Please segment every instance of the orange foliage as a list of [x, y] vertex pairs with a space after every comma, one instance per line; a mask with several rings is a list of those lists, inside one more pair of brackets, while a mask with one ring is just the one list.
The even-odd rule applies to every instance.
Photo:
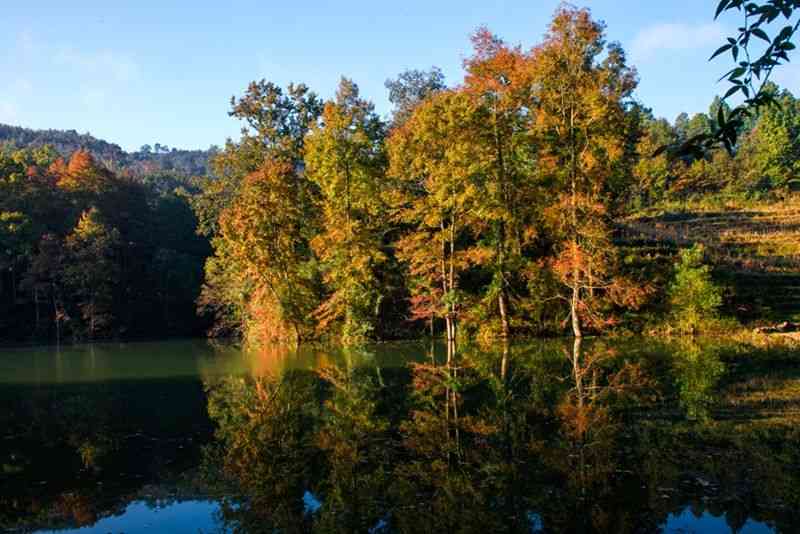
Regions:
[[67, 165], [61, 158], [52, 164], [50, 170], [57, 178], [57, 184], [59, 188], [72, 191], [83, 191], [99, 193], [108, 187], [112, 179], [112, 175], [108, 170], [97, 164], [90, 152], [84, 149], [79, 149], [71, 156]]
[[92, 171], [96, 167], [94, 159], [88, 150], [82, 149], [78, 149], [70, 158], [67, 168], [67, 173], [76, 176]]

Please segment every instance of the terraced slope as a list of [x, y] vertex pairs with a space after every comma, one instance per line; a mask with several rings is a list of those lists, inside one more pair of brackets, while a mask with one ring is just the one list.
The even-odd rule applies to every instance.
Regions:
[[782, 202], [712, 211], [688, 207], [683, 211], [637, 216], [621, 222], [618, 234], [618, 243], [623, 246], [636, 248], [648, 254], [674, 254], [677, 249], [698, 242], [704, 244], [715, 264], [716, 274], [732, 288], [731, 302], [735, 312], [743, 319], [769, 322], [800, 319], [800, 196]]

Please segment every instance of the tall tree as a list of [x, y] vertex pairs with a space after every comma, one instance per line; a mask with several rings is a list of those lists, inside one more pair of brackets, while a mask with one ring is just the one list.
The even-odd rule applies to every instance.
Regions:
[[775, 98], [779, 105], [769, 107], [762, 110], [753, 130], [746, 136], [742, 143], [742, 151], [746, 156], [747, 168], [751, 175], [750, 182], [757, 186], [775, 188], [785, 187], [792, 180], [797, 180], [800, 176], [800, 102], [787, 91], [780, 92], [774, 86]]
[[582, 337], [584, 322], [599, 326], [604, 320], [596, 313], [599, 293], [614, 297], [622, 296], [621, 280], [613, 273], [613, 255], [607, 218], [610, 199], [608, 185], [616, 172], [625, 172], [617, 166], [625, 157], [625, 120], [626, 104], [637, 83], [635, 71], [627, 66], [623, 50], [616, 44], [606, 45], [603, 24], [593, 21], [588, 10], [562, 6], [556, 13], [544, 43], [534, 51], [538, 85], [536, 122], [534, 129], [540, 151], [539, 160], [556, 196], [547, 214], [557, 242], [557, 256], [553, 264], [554, 270], [568, 291], [569, 311], [573, 333], [577, 337]]
[[317, 312], [321, 330], [334, 323], [341, 323], [341, 339], [346, 344], [362, 343], [373, 330], [381, 295], [376, 276], [376, 269], [386, 259], [381, 247], [382, 208], [380, 192], [385, 166], [385, 157], [383, 149], [384, 126], [374, 111], [374, 106], [360, 97], [358, 88], [352, 81], [342, 78], [335, 99], [326, 103], [320, 124], [312, 128], [307, 140], [305, 163], [307, 176], [319, 187], [318, 205], [322, 215], [321, 233], [312, 240], [312, 247], [320, 259], [324, 278], [331, 294]]
[[214, 177], [201, 183], [202, 191], [193, 197], [192, 203], [199, 220], [199, 231], [211, 237], [214, 253], [206, 264], [206, 282], [199, 302], [202, 309], [213, 310], [223, 331], [240, 330], [260, 338], [300, 339], [309, 335], [304, 326], [306, 310], [311, 294], [300, 289], [313, 286], [314, 273], [309, 271], [312, 255], [309, 243], [316, 231], [317, 216], [313, 200], [315, 185], [303, 174], [303, 160], [306, 135], [321, 113], [321, 101], [304, 85], [289, 85], [285, 91], [273, 83], [264, 80], [251, 83], [241, 99], [232, 98], [230, 115], [243, 121], [242, 138], [237, 142], [229, 141], [212, 162]]
[[393, 131], [388, 144], [390, 175], [395, 182], [388, 196], [394, 211], [393, 217], [398, 223], [409, 226], [409, 231], [396, 243], [398, 256], [408, 267], [412, 297], [412, 314], [419, 319], [444, 318], [449, 358], [455, 354], [458, 317], [464, 304], [459, 279], [469, 264], [467, 249], [480, 195], [479, 182], [485, 171], [486, 154], [482, 152], [483, 145], [474, 142], [473, 133], [483, 118], [474, 100], [460, 91], [443, 91], [433, 96], [417, 107], [411, 117], [400, 127]]
[[480, 151], [486, 158], [482, 184], [485, 194], [479, 208], [480, 216], [475, 219], [476, 233], [480, 234], [481, 262], [491, 271], [491, 282], [485, 292], [484, 299], [500, 318], [500, 338], [509, 339], [511, 321], [510, 298], [515, 275], [524, 269], [523, 249], [532, 242], [537, 233], [534, 219], [538, 204], [535, 159], [531, 146], [532, 142], [531, 125], [534, 104], [533, 95], [534, 67], [530, 57], [518, 48], [511, 48], [485, 28], [481, 28], [472, 35], [474, 54], [465, 60], [466, 75], [463, 91], [474, 100], [486, 120], [471, 124], [477, 128], [473, 133], [474, 142], [485, 145]]
[[398, 125], [405, 121], [419, 104], [435, 93], [446, 88], [444, 75], [439, 67], [432, 67], [426, 71], [415, 69], [406, 70], [398, 75], [396, 79], [386, 79], [385, 86], [389, 92], [389, 101], [394, 105], [393, 118], [394, 125]]
[[220, 215], [220, 231], [213, 241], [217, 254], [207, 265], [207, 286], [222, 292], [227, 306], [235, 306], [231, 312], [245, 330], [245, 337], [252, 341], [259, 340], [299, 341], [311, 335], [309, 318], [317, 303], [317, 292], [313, 275], [304, 268], [310, 259], [308, 242], [305, 235], [310, 222], [305, 216], [303, 206], [307, 192], [302, 189], [306, 184], [297, 177], [297, 170], [289, 161], [278, 159], [266, 161], [258, 170], [245, 177], [235, 201]]

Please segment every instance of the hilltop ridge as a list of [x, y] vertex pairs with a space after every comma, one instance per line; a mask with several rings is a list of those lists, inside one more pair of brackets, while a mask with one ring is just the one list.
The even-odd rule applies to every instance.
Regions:
[[209, 157], [218, 149], [213, 146], [205, 150], [186, 150], [171, 148], [156, 142], [153, 146], [145, 145], [139, 150], [134, 152], [127, 152], [118, 145], [95, 137], [88, 133], [81, 134], [74, 130], [63, 130], [53, 129], [39, 130], [0, 123], [0, 144], [11, 144], [18, 148], [26, 148], [49, 145], [65, 157], [82, 148], [90, 151], [95, 158], [105, 166], [114, 171], [126, 171], [139, 175], [165, 171], [194, 176], [207, 174]]

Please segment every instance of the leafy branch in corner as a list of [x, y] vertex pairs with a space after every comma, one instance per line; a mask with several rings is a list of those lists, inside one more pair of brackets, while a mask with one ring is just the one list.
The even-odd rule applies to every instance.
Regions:
[[[731, 86], [722, 98], [723, 102], [738, 94], [743, 95], [744, 101], [727, 114], [721, 105], [709, 131], [692, 137], [677, 146], [661, 146], [654, 155], [667, 151], [680, 155], [699, 154], [722, 145], [731, 154], [746, 119], [756, 114], [767, 105], [778, 105], [767, 85], [776, 66], [790, 62], [789, 53], [796, 48], [793, 40], [800, 26], [800, 17], [795, 21], [795, 15], [800, 12], [800, 0], [766, 0], [761, 2], [741, 0], [720, 0], [715, 15], [715, 21], [724, 13], [736, 10], [743, 18], [742, 25], [737, 28], [737, 34], [727, 38], [727, 42], [712, 54], [710, 61], [729, 52], [736, 65], [721, 77], [719, 81], [727, 80]], [[753, 43], [762, 42], [764, 47], [760, 55], [755, 57]]]

